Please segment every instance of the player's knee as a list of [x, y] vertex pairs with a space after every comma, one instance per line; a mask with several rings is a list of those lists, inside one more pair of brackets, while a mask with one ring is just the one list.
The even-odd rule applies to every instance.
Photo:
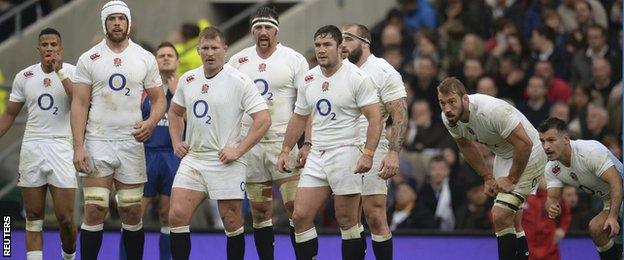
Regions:
[[292, 218], [292, 215], [294, 211], [294, 201], [288, 201], [290, 202], [285, 202], [284, 205], [288, 215], [289, 215], [290, 218]]
[[242, 219], [241, 215], [236, 213], [235, 210], [225, 210], [221, 215], [222, 221], [225, 229], [228, 230], [237, 230], [242, 224]]
[[32, 219], [34, 220], [39, 219], [43, 219], [44, 217], [44, 216], [43, 212], [26, 211], [26, 218], [28, 219]]
[[175, 227], [184, 226], [188, 225], [188, 224], [190, 220], [190, 215], [191, 213], [186, 210], [176, 207], [174, 207], [169, 210], [168, 218], [168, 222], [170, 226]]
[[340, 228], [344, 229], [348, 229], [355, 225], [357, 222], [356, 217], [352, 215], [354, 214], [344, 213], [338, 213], [337, 211], [336, 215], [336, 219]]
[[164, 209], [163, 208], [159, 209], [159, 219], [162, 227], [163, 226], [168, 226], [169, 220], [168, 222], [169, 214], [169, 210], [168, 208]]
[[118, 207], [123, 208], [127, 207], [128, 208], [133, 208], [135, 204], [136, 205], [141, 205], [141, 203], [143, 195], [143, 187], [134, 187], [136, 188], [125, 189], [121, 189], [117, 191], [116, 195], [116, 199]]
[[492, 210], [492, 215], [493, 223], [496, 229], [498, 230], [506, 228], [514, 227], [514, 225], [513, 216], [514, 212], [506, 209], [497, 207], [493, 207]]
[[299, 207], [295, 207], [293, 211], [292, 218], [293, 222], [296, 226], [300, 226], [305, 224], [309, 221], [314, 218], [314, 213], [310, 214], [307, 214], [304, 210]]
[[591, 237], [597, 237], [601, 235], [604, 232], [603, 229], [604, 222], [599, 220], [595, 218], [591, 219], [588, 225], [589, 232]]
[[103, 207], [98, 205], [90, 204], [85, 204], [84, 209], [84, 222], [90, 225], [100, 224], [103, 223], [107, 213], [108, 213], [108, 207]]
[[263, 221], [271, 218], [272, 214], [272, 204], [270, 203], [266, 203], [252, 202], [251, 204], [252, 212], [252, 216], [255, 220], [259, 220]]
[[387, 225], [386, 220], [385, 212], [383, 212], [377, 209], [373, 209], [375, 210], [369, 210], [365, 212], [366, 221], [372, 230], [377, 230], [381, 229], [384, 225]]
[[69, 213], [62, 213], [64, 214], [59, 214], [57, 215], [57, 219], [59, 226], [60, 229], [70, 229], [73, 227], [74, 223], [73, 218], [73, 214]]

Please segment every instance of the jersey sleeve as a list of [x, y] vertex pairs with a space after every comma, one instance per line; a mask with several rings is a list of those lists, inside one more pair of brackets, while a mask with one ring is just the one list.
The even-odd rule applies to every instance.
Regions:
[[145, 89], [159, 87], [163, 85], [158, 68], [158, 66], [155, 58], [153, 56], [148, 58], [148, 67], [147, 71], [146, 76], [143, 81], [143, 85]]
[[[172, 102], [178, 105], [186, 108], [185, 98], [184, 91], [184, 87], [186, 83], [183, 83], [186, 81], [182, 80], [179, 80], [177, 85], [176, 90], [171, 100], [171, 102]], [[186, 74], [182, 76], [184, 77], [187, 75]]]
[[547, 186], [547, 188], [561, 188], [564, 186], [563, 182], [558, 179], [552, 172], [552, 166], [551, 168], [549, 163], [545, 168], [545, 172], [544, 172], [546, 180]]
[[307, 101], [306, 95], [307, 85], [305, 84], [301, 84], [297, 86], [298, 91], [297, 92], [297, 100], [296, 98], [294, 113], [305, 116], [310, 115], [312, 111], [311, 107]]
[[76, 65], [75, 71], [75, 75], [73, 79], [73, 83], [77, 83], [81, 84], [92, 85], [93, 83], [92, 76], [88, 67], [89, 65], [86, 60], [85, 58], [81, 57]]
[[487, 116], [490, 121], [492, 127], [495, 132], [500, 133], [502, 138], [506, 139], [510, 134], [521, 122], [520, 118], [513, 108], [513, 107], [509, 105], [504, 105], [506, 106], [497, 107], [488, 111], [487, 112]]
[[386, 79], [385, 84], [381, 86], [380, 96], [381, 94], [381, 99], [383, 103], [387, 103], [407, 96], [403, 81], [399, 73], [398, 72], [390, 73]]
[[293, 82], [293, 86], [298, 90], [300, 86], [304, 85], [305, 79], [306, 74], [309, 69], [309, 66], [306, 60], [302, 57], [301, 58], [295, 68], [294, 78]]
[[67, 66], [67, 68], [64, 68], [69, 77], [72, 82], [75, 82], [76, 76], [76, 67], [74, 66]]
[[268, 109], [266, 102], [257, 89], [254, 83], [250, 79], [246, 79], [243, 83], [244, 84], [241, 102], [241, 106], [243, 110], [246, 114], [252, 114], [264, 110]]
[[379, 98], [378, 94], [376, 90], [376, 83], [369, 76], [365, 76], [363, 80], [356, 86], [355, 97], [356, 101], [356, 105], [361, 108], [368, 105], [374, 104], [379, 102]]
[[19, 103], [23, 103], [26, 101], [24, 93], [24, 78], [21, 73], [20, 73], [15, 76], [12, 87], [11, 92], [9, 96], [9, 101]]
[[586, 155], [585, 159], [589, 168], [595, 175], [599, 177], [608, 169], [612, 166], [614, 166], [611, 156], [611, 152], [605, 147], [601, 144], [595, 143], [591, 153]]

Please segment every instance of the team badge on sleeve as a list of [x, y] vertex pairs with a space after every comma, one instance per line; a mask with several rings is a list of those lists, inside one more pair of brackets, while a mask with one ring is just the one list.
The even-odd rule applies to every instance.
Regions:
[[95, 52], [97, 53], [94, 53], [90, 55], [90, 59], [93, 61], [100, 58], [101, 57], [99, 53]]
[[246, 57], [242, 57], [238, 59], [239, 64], [243, 64], [247, 62], [248, 62], [248, 57], [244, 56]]
[[34, 76], [34, 73], [30, 71], [27, 71], [23, 73], [23, 75], [26, 79], [27, 78]]
[[578, 182], [579, 181], [578, 177], [574, 172], [570, 172], [570, 175], [572, 179]]

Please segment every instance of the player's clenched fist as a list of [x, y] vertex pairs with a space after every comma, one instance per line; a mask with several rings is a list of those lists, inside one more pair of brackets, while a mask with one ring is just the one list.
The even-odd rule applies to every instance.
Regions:
[[155, 124], [150, 123], [147, 121], [143, 121], [136, 123], [134, 126], [135, 131], [131, 132], [137, 142], [144, 142], [148, 140], [151, 136], [154, 128], [155, 128]]
[[356, 167], [354, 174], [355, 173], [365, 173], [369, 171], [372, 167], [372, 157], [368, 155], [362, 155], [358, 161]]
[[88, 158], [86, 151], [84, 147], [80, 147], [75, 149], [74, 153], [74, 157], [73, 161], [75, 169], [79, 172], [85, 173], [89, 173], [92, 171], [91, 170], [87, 162], [87, 156]]
[[384, 158], [381, 163], [379, 175], [379, 177], [385, 180], [395, 176], [398, 171], [399, 165], [398, 152], [394, 151], [390, 151]]
[[547, 200], [547, 204], [546, 202], [548, 216], [549, 218], [554, 219], [558, 217], [561, 213], [561, 207], [559, 203], [557, 202], [548, 202]]
[[182, 158], [188, 153], [189, 149], [189, 145], [185, 142], [181, 141], [183, 142], [178, 142], [173, 144], [174, 152], [177, 157]]
[[289, 173], [291, 172], [290, 167], [288, 164], [289, 160], [289, 153], [282, 151], [279, 156], [278, 158], [277, 165], [278, 171], [285, 173]]
[[234, 161], [241, 157], [244, 154], [237, 148], [223, 148], [223, 149], [219, 151], [218, 156], [219, 154], [219, 160], [224, 163], [226, 164]]

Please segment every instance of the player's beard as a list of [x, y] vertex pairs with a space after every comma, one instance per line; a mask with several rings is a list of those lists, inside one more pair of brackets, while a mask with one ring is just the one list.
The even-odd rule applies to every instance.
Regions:
[[361, 45], [356, 48], [352, 50], [348, 53], [348, 58], [351, 63], [356, 64], [359, 62], [362, 56], [362, 49]]
[[120, 43], [124, 41], [128, 36], [128, 30], [125, 30], [122, 35], [123, 36], [118, 37], [114, 37], [113, 34], [114, 33], [107, 33], [107, 35], [108, 39], [114, 43]]

